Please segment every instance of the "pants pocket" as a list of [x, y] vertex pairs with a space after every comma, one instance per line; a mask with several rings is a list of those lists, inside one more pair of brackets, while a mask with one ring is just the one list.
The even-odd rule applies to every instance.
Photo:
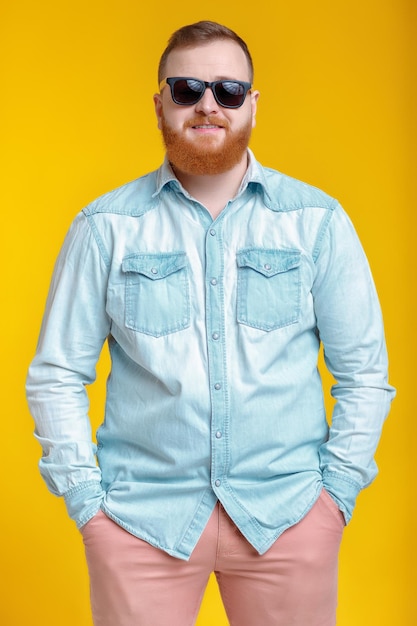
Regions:
[[324, 487], [323, 488], [320, 495], [320, 497], [326, 507], [343, 527], [346, 525], [345, 519], [343, 513], [339, 508], [337, 504], [330, 495]]

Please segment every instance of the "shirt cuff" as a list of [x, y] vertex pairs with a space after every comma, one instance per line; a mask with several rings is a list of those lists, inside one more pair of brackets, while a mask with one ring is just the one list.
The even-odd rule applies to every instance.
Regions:
[[355, 505], [357, 497], [362, 488], [358, 483], [336, 473], [330, 472], [323, 474], [323, 485], [326, 490], [331, 496], [337, 504], [345, 517], [346, 524], [350, 521]]
[[64, 498], [69, 515], [76, 523], [78, 528], [86, 524], [99, 510], [105, 493], [102, 488], [100, 482], [96, 481], [90, 481], [79, 484], [65, 493]]

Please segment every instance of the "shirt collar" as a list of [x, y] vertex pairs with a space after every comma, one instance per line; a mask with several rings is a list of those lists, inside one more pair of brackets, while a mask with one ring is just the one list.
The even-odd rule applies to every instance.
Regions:
[[161, 167], [157, 171], [156, 185], [156, 189], [152, 197], [158, 196], [163, 188], [171, 183], [175, 183], [180, 186], [180, 184], [174, 173], [172, 168], [166, 155], [164, 161]]
[[[238, 195], [244, 192], [248, 188], [256, 188], [260, 187], [263, 193], [265, 202], [269, 207], [272, 204], [264, 171], [260, 163], [256, 160], [252, 151], [248, 147], [248, 168], [242, 180], [239, 190]], [[164, 162], [157, 171], [156, 188], [153, 197], [157, 197], [165, 186], [173, 186], [184, 192], [181, 184], [177, 178], [166, 156]]]

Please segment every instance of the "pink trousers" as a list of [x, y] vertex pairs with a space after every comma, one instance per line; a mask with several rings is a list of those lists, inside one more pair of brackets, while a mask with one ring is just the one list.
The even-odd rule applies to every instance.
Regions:
[[210, 573], [215, 573], [226, 612], [231, 626], [335, 626], [336, 620], [338, 554], [344, 526], [343, 516], [327, 492], [323, 490], [318, 500], [309, 512], [299, 523], [285, 531], [266, 553], [261, 557], [247, 541], [227, 515], [221, 505], [217, 505], [189, 561], [179, 560], [131, 535], [100, 512], [82, 528], [90, 579], [92, 612], [95, 626], [192, 626], [195, 622]]

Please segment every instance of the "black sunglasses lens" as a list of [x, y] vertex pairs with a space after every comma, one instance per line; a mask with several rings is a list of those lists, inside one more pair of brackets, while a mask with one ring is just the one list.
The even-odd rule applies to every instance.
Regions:
[[242, 105], [245, 98], [245, 89], [243, 85], [237, 82], [233, 81], [223, 81], [215, 84], [215, 93], [217, 98], [220, 103], [226, 107], [236, 108]]
[[201, 96], [205, 88], [205, 84], [200, 81], [192, 79], [179, 79], [174, 82], [173, 87], [173, 97], [175, 101], [181, 104], [188, 104], [190, 105], [196, 103]]
[[[177, 79], [170, 79], [173, 100], [178, 104], [187, 105], [191, 105], [197, 103], [202, 96], [206, 88], [206, 84], [201, 80], [190, 78], [181, 78]], [[239, 82], [226, 80], [222, 81], [217, 81], [211, 84], [214, 91], [215, 98], [220, 105], [230, 108], [238, 108], [243, 104], [247, 91], [245, 85]]]

